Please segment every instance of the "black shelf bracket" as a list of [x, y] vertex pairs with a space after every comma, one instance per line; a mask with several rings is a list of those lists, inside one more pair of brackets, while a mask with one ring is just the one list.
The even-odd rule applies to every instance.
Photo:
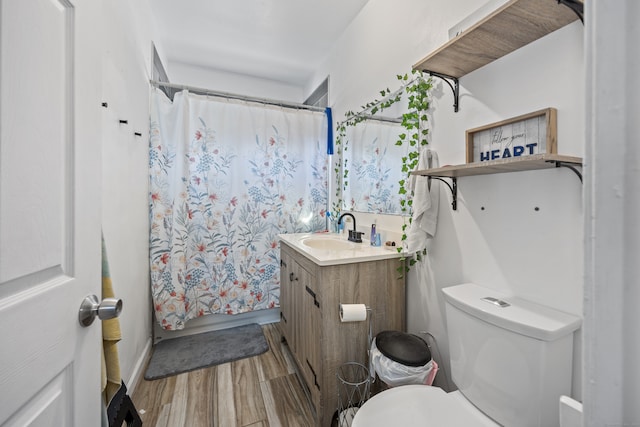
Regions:
[[581, 183], [583, 183], [583, 177], [581, 172], [576, 169], [575, 164], [571, 164], [560, 161], [549, 161], [550, 163], [554, 163], [556, 167], [556, 168], [563, 167], [567, 168], [574, 172], [579, 178]]
[[446, 184], [447, 186], [450, 190], [452, 194], [452, 203], [451, 203], [453, 211], [457, 210], [457, 179], [456, 177], [452, 177], [452, 184], [450, 184], [442, 178], [439, 177], [429, 176], [430, 179], [433, 179], [438, 180]]
[[[454, 102], [453, 106], [454, 108], [454, 112], [459, 112], [459, 82], [458, 78], [439, 73], [427, 70], [423, 70], [430, 75], [441, 79], [448, 84], [451, 89], [453, 93], [454, 98]], [[450, 82], [453, 81], [453, 84]]]
[[558, 4], [562, 4], [571, 9], [579, 18], [584, 25], [584, 6], [583, 2], [576, 0], [558, 0]]

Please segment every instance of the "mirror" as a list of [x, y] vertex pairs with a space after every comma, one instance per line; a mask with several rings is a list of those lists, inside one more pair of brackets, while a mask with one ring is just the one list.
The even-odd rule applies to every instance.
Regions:
[[402, 123], [402, 116], [408, 109], [407, 101], [403, 95], [404, 87], [393, 93], [387, 93], [383, 99], [366, 105], [359, 113], [348, 112], [344, 121], [338, 124], [338, 133], [342, 146], [340, 170], [336, 169], [336, 176], [342, 179], [338, 186], [341, 191], [337, 196], [342, 199], [340, 210], [381, 214], [402, 215], [401, 194], [399, 194], [400, 182], [408, 176], [402, 169], [402, 158], [407, 156], [408, 150], [407, 144], [396, 145], [406, 130]]

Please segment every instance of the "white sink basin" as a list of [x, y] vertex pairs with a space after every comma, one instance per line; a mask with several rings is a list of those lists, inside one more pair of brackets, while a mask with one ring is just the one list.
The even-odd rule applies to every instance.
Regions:
[[345, 235], [341, 235], [330, 233], [291, 233], [289, 234], [279, 234], [280, 241], [318, 265], [323, 266], [355, 263], [372, 261], [406, 256], [406, 254], [397, 252], [395, 246], [392, 251], [385, 247], [370, 246], [368, 239], [361, 243], [356, 243], [348, 241]]
[[316, 249], [333, 251], [350, 250], [358, 249], [363, 244], [358, 244], [354, 243], [344, 240], [334, 238], [326, 237], [310, 237], [302, 240], [302, 244], [308, 247]]

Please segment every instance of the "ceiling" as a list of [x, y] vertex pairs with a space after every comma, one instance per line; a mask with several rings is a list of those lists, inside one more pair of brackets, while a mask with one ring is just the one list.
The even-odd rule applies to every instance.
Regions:
[[303, 86], [327, 55], [335, 42], [369, 0], [215, 0], [153, 0], [151, 4], [158, 33], [158, 44], [168, 63], [177, 62], [239, 74], [247, 75]]

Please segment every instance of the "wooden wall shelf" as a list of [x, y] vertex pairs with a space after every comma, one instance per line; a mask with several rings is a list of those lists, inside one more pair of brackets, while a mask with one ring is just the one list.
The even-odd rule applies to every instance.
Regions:
[[511, 0], [470, 28], [466, 30], [414, 65], [414, 69], [441, 74], [455, 78], [459, 78], [512, 52], [578, 19], [576, 13], [567, 6], [559, 4], [557, 0]]
[[[561, 167], [565, 167], [573, 171], [579, 178], [582, 183], [582, 173], [575, 168], [582, 166], [582, 158], [576, 157], [553, 154], [539, 154], [535, 155], [506, 159], [499, 159], [491, 161], [470, 163], [466, 164], [447, 166], [425, 170], [418, 170], [411, 172], [412, 175], [425, 176], [442, 181], [448, 186], [452, 193], [452, 209], [457, 211], [457, 178], [464, 177], [493, 174], [514, 172], [547, 169]], [[452, 185], [442, 179], [445, 178], [452, 178]]]
[[455, 178], [461, 177], [492, 174], [523, 171], [546, 169], [562, 166], [582, 166], [582, 158], [553, 154], [539, 154], [535, 155], [505, 159], [499, 159], [491, 161], [479, 162], [422, 170], [414, 171], [410, 174], [424, 176]]

